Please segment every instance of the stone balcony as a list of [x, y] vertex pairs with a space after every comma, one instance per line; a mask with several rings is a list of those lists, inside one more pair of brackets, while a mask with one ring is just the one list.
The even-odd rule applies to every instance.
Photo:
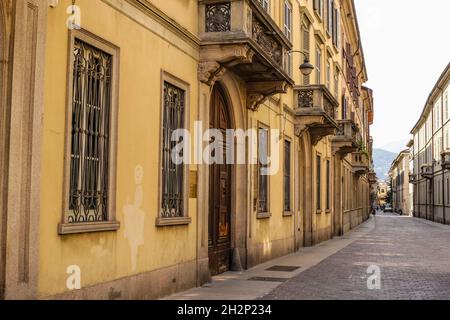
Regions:
[[362, 152], [355, 152], [353, 153], [352, 154], [352, 163], [351, 161], [352, 168], [352, 172], [357, 175], [362, 175], [368, 173], [369, 169], [369, 159], [368, 155]]
[[370, 172], [369, 170], [368, 176], [368, 180], [370, 184], [374, 184], [377, 183], [377, 179], [376, 172], [373, 171], [373, 168]]
[[336, 109], [339, 104], [338, 102], [324, 85], [311, 85], [309, 86], [298, 86], [294, 88], [295, 119], [296, 132], [298, 136], [302, 131], [307, 130], [309, 131], [312, 145], [316, 145], [324, 136], [334, 135], [338, 127], [335, 117]]
[[447, 149], [442, 152], [441, 153], [441, 164], [444, 170], [445, 169], [450, 169], [450, 149]]
[[265, 12], [257, 0], [235, 0], [231, 1], [199, 0], [199, 35], [201, 42], [199, 73], [199, 80], [211, 86], [226, 70], [230, 70], [240, 77], [247, 85], [247, 108], [254, 110], [270, 96], [279, 93], [285, 93], [288, 86], [293, 85], [293, 81], [285, 69], [286, 58], [288, 51], [292, 49], [292, 45], [269, 14]]
[[358, 127], [353, 120], [338, 120], [338, 129], [336, 135], [332, 139], [332, 145], [333, 153], [335, 154], [337, 153], [345, 156], [350, 153], [357, 152], [359, 151], [359, 142], [361, 139]]
[[433, 177], [433, 166], [430, 164], [423, 164], [420, 169], [421, 175], [423, 178], [428, 179], [432, 179]]

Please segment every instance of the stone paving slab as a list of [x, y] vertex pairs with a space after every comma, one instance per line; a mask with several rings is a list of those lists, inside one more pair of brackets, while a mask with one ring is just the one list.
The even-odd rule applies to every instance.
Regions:
[[[260, 265], [254, 268], [241, 272], [228, 272], [218, 276], [213, 277], [212, 282], [202, 287], [192, 289], [166, 297], [165, 299], [174, 300], [251, 300], [263, 297], [281, 284], [284, 279], [290, 279], [313, 267], [326, 258], [342, 249], [366, 234], [374, 228], [374, 220], [371, 219], [348, 233], [343, 237], [339, 237], [323, 243], [311, 248], [303, 248], [299, 252], [276, 259]], [[292, 272], [268, 271], [266, 269], [278, 265], [285, 266], [300, 266], [300, 268]], [[250, 281], [250, 279], [256, 277], [281, 278], [280, 282], [266, 281]]]
[[[392, 214], [377, 214], [374, 223], [374, 229], [338, 252], [324, 260], [314, 267], [300, 274], [274, 289], [271, 293], [263, 297], [263, 299], [286, 299], [305, 300], [316, 299], [335, 300], [350, 299], [354, 300], [363, 299], [387, 300], [450, 299], [450, 227], [414, 218], [399, 216]], [[367, 268], [372, 265], [380, 267], [380, 289], [369, 290], [367, 286], [368, 275]]]

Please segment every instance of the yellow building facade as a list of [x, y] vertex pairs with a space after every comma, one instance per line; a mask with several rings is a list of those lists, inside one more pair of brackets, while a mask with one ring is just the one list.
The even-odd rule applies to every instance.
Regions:
[[[373, 121], [374, 108], [372, 91], [362, 85], [367, 78], [354, 1], [239, 0], [235, 1], [90, 0], [9, 0], [0, 3], [1, 104], [0, 163], [2, 169], [0, 294], [2, 298], [152, 299], [206, 283], [211, 276], [230, 270], [242, 270], [343, 234], [368, 218], [370, 209], [371, 159], [372, 140], [369, 128]], [[203, 151], [218, 137], [203, 134], [209, 127], [223, 133], [231, 130], [255, 133], [255, 139], [234, 139], [225, 145], [225, 151], [245, 149], [244, 158], [248, 160], [254, 147], [256, 158], [279, 158], [278, 169], [266, 176], [263, 172], [268, 166], [260, 161], [222, 164], [201, 161], [218, 155]], [[183, 152], [191, 161], [176, 165], [170, 157], [173, 146], [170, 136], [175, 130], [187, 130], [191, 135], [191, 143]], [[306, 59], [315, 67], [310, 75], [304, 75], [298, 68]]]

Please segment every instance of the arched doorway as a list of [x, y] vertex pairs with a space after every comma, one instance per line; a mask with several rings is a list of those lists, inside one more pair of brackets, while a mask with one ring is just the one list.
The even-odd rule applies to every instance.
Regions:
[[[209, 204], [208, 227], [208, 245], [209, 267], [212, 275], [216, 275], [230, 270], [231, 250], [231, 214], [232, 208], [231, 204], [232, 198], [232, 164], [223, 164], [211, 164], [209, 171]], [[217, 82], [213, 88], [210, 105], [210, 129], [217, 129], [221, 131], [224, 138], [227, 129], [232, 129], [232, 122], [226, 97], [222, 88]], [[228, 146], [224, 143], [223, 154], [223, 159], [226, 159], [226, 154]]]

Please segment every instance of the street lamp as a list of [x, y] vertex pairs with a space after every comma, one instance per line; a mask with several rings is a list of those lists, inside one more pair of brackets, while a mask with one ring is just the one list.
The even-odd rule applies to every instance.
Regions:
[[299, 68], [301, 72], [304, 76], [307, 76], [311, 74], [314, 69], [314, 67], [309, 61], [308, 55], [305, 52], [297, 50], [292, 50], [288, 52], [289, 54], [292, 53], [300, 53], [304, 55], [304, 61], [300, 66]]

